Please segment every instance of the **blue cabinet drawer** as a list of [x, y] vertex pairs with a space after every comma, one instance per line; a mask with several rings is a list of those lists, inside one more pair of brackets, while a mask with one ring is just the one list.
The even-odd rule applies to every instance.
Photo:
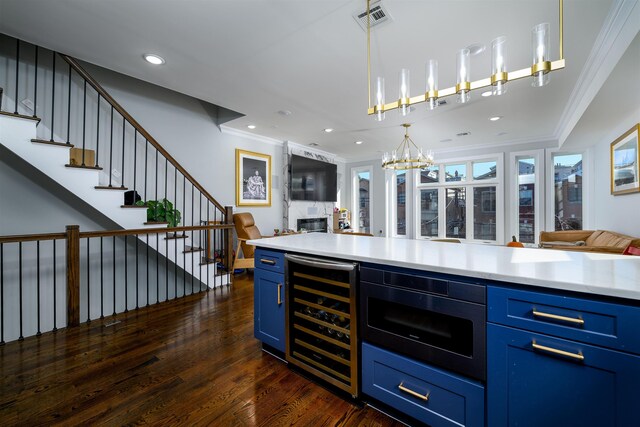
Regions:
[[594, 301], [585, 299], [496, 287], [488, 288], [488, 321], [491, 322], [570, 339], [633, 353], [640, 354], [640, 336], [637, 332], [637, 327], [640, 323], [640, 307]]
[[456, 376], [441, 370], [379, 348], [367, 343], [362, 343], [362, 392], [412, 417], [433, 427], [450, 426], [484, 426], [484, 387], [479, 383]]
[[259, 248], [255, 249], [254, 261], [255, 259], [255, 268], [261, 268], [261, 269], [278, 273], [284, 273], [284, 253], [276, 251], [267, 250]]

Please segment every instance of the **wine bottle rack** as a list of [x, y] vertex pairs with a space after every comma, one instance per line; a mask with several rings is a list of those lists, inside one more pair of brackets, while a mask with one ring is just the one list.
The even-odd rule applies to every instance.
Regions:
[[[358, 360], [355, 285], [357, 266], [353, 263], [351, 270], [335, 270], [307, 265], [301, 265], [286, 259], [287, 324], [286, 357], [289, 362], [311, 373], [325, 381], [349, 393], [354, 397], [358, 395]], [[324, 260], [312, 259], [316, 263]]]

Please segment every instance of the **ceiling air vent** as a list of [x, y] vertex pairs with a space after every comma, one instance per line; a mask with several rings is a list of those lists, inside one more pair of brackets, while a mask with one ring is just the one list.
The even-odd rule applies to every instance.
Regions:
[[[387, 10], [380, 0], [376, 1], [372, 1], [370, 5], [370, 15], [371, 13], [370, 24], [371, 28], [389, 21], [391, 21], [391, 17]], [[361, 28], [366, 32], [367, 30], [367, 20], [366, 5], [365, 8], [357, 11], [352, 15]]]

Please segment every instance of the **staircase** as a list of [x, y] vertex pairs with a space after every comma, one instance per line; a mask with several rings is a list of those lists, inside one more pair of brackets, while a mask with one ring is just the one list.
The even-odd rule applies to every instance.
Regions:
[[[133, 190], [143, 197], [143, 201], [168, 199], [182, 213], [182, 223], [177, 226], [200, 226], [210, 224], [230, 224], [231, 209], [222, 206], [138, 123], [87, 73], [75, 59], [1, 35], [4, 49], [0, 54], [6, 61], [5, 77], [0, 74], [0, 143], [12, 152], [123, 229], [159, 228], [167, 223], [148, 223], [146, 206], [124, 206], [124, 191]], [[229, 274], [221, 275], [220, 257], [207, 258], [205, 250], [210, 243], [204, 231], [185, 233], [168, 233], [162, 241], [145, 239], [144, 243], [201, 283], [213, 287], [229, 284]], [[89, 150], [95, 153], [96, 165], [85, 163], [85, 158], [78, 164], [70, 164], [70, 149], [82, 148], [89, 160]], [[224, 245], [229, 246], [229, 235], [225, 235], [224, 242], [214, 243], [212, 250], [230, 252]], [[15, 42], [15, 50], [9, 53], [5, 47]]]

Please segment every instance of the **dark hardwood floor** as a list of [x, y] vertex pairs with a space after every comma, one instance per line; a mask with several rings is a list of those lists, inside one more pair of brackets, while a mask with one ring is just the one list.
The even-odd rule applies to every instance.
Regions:
[[401, 424], [368, 407], [361, 408], [337, 397], [331, 392], [288, 369], [284, 363], [261, 351], [259, 342], [253, 337], [253, 275], [247, 274], [236, 279], [234, 285], [127, 313], [111, 318], [0, 346], [0, 425], [204, 425], [227, 426], [397, 426]]

